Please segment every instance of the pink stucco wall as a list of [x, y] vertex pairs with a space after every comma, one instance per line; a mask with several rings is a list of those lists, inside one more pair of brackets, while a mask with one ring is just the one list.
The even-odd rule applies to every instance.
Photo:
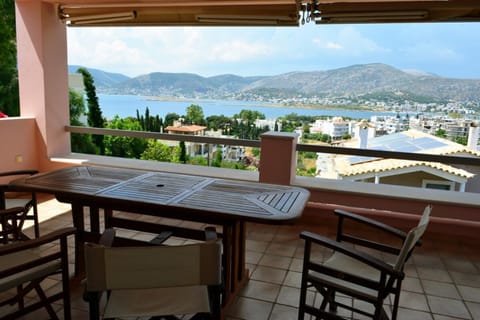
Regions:
[[[34, 118], [30, 117], [23, 118], [17, 117], [12, 117], [8, 118], [0, 119], [0, 135], [1, 141], [0, 164], [0, 171], [7, 171], [27, 169], [39, 169], [39, 165], [37, 135], [36, 123]], [[17, 161], [21, 158], [21, 162]]]
[[38, 1], [16, 1], [16, 20], [18, 64], [20, 96], [20, 110], [22, 116], [35, 116], [40, 142], [49, 157], [54, 156], [61, 156], [70, 152], [70, 141], [68, 133], [63, 128], [69, 123], [67, 51], [66, 26], [59, 21], [55, 4]]

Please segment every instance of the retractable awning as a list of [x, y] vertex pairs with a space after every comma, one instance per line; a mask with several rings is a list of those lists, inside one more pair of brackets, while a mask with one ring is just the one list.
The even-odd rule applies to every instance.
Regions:
[[229, 26], [266, 26], [270, 25], [289, 26], [298, 26], [298, 18], [299, 6], [295, 0], [214, 0], [183, 0], [119, 1], [71, 1], [67, 0], [59, 5], [59, 18], [70, 26], [184, 26], [194, 25], [199, 26], [216, 26], [220, 25]]
[[412, 23], [417, 22], [471, 22], [480, 21], [480, 1], [476, 0], [317, 0], [316, 2], [303, 5], [303, 9], [307, 8], [310, 13], [314, 16], [315, 23], [320, 24], [347, 23], [393, 23], [408, 22]]
[[[349, 23], [388, 23], [411, 22], [473, 22], [480, 21], [480, 0], [162, 0], [147, 0], [139, 1], [117, 0], [63, 0], [58, 7], [59, 18], [70, 26], [199, 26], [296, 26], [309, 22], [320, 24]], [[50, 3], [54, 0], [44, 0]]]

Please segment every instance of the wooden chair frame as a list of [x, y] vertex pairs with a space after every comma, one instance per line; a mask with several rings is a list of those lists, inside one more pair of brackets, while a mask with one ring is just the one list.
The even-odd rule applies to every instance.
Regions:
[[[23, 190], [17, 190], [14, 186], [7, 184], [0, 184], [0, 210], [6, 210], [21, 206], [25, 213], [22, 217], [22, 219], [17, 219], [16, 222], [20, 229], [16, 230], [17, 240], [25, 240], [29, 238], [21, 231], [21, 229], [25, 220], [33, 220], [34, 224], [33, 226], [35, 238], [38, 238], [40, 235], [38, 215], [37, 198], [35, 192], [28, 192], [31, 196], [18, 203], [15, 201], [11, 206], [9, 202], [14, 202], [9, 200], [8, 193], [17, 192], [23, 192]], [[5, 177], [12, 178], [37, 174], [38, 170], [18, 170], [12, 171], [0, 172], [0, 178]], [[3, 241], [4, 243], [9, 242], [4, 237]], [[15, 225], [10, 227], [15, 228]], [[2, 228], [4, 227], [2, 223]]]
[[[45, 308], [51, 319], [59, 319], [51, 305], [52, 301], [63, 300], [63, 318], [67, 320], [71, 318], [68, 258], [68, 252], [67, 237], [75, 233], [75, 228], [64, 228], [45, 235], [38, 238], [0, 246], [0, 262], [3, 261], [0, 265], [0, 288], [2, 291], [6, 290], [17, 289], [15, 296], [10, 295], [4, 300], [0, 301], [0, 306], [11, 305], [17, 304], [18, 308], [14, 311], [8, 314], [2, 314], [2, 319], [15, 319], [38, 309]], [[62, 284], [62, 290], [49, 296], [45, 292], [41, 286], [41, 282], [48, 277], [57, 274], [61, 274]], [[24, 301], [24, 297], [33, 290], [35, 290], [40, 300], [27, 305]], [[58, 243], [55, 249], [49, 249], [39, 254], [42, 246], [55, 244]]]
[[[222, 284], [218, 285], [208, 285], [208, 296], [210, 304], [210, 313], [196, 313], [190, 320], [208, 320], [206, 319], [216, 320], [220, 319], [221, 307], [221, 296], [223, 289]], [[84, 294], [84, 300], [89, 303], [89, 320], [96, 320], [100, 319], [101, 312], [100, 309], [100, 301], [104, 292], [88, 290], [87, 285]], [[105, 247], [116, 247], [116, 242], [115, 231], [112, 227], [104, 231], [98, 242], [101, 245]], [[172, 233], [163, 233], [144, 245], [149, 246], [162, 246], [162, 244]], [[217, 234], [214, 227], [206, 227], [204, 230], [204, 241], [217, 241]], [[179, 320], [179, 318], [174, 315], [153, 316], [151, 319], [160, 320]], [[110, 291], [107, 291], [107, 297], [109, 297]], [[120, 241], [120, 246], [122, 246], [123, 241]], [[138, 242], [136, 244], [138, 247]]]
[[[363, 216], [342, 210], [335, 210], [338, 220], [336, 240], [330, 239], [311, 232], [301, 232], [300, 237], [305, 240], [304, 258], [302, 274], [301, 289], [298, 319], [303, 320], [306, 314], [310, 314], [320, 319], [344, 319], [337, 314], [337, 308], [340, 307], [373, 319], [389, 319], [383, 307], [384, 301], [389, 295], [394, 295], [394, 300], [392, 306], [392, 319], [396, 319], [397, 314], [402, 282], [405, 276], [403, 270], [404, 264], [411, 255], [415, 246], [422, 245], [419, 239], [427, 226], [431, 207], [427, 206], [418, 227], [413, 229], [408, 233], [385, 224]], [[321, 263], [313, 261], [311, 253], [314, 245], [319, 245], [332, 250], [346, 261], [355, 261], [371, 270], [376, 270], [377, 278], [369, 278], [357, 270], [349, 272], [347, 268], [335, 268], [335, 262]], [[400, 240], [400, 246], [395, 246], [378, 242], [346, 232], [344, 225], [346, 220], [351, 220], [369, 227], [373, 232], [380, 231]], [[361, 300], [371, 304], [376, 309], [373, 313], [339, 302], [336, 298], [337, 291], [352, 298]], [[397, 263], [392, 265], [360, 249], [361, 247], [398, 256]], [[307, 304], [307, 289], [312, 287], [324, 297], [319, 307]], [[356, 245], [354, 247], [344, 242]]]

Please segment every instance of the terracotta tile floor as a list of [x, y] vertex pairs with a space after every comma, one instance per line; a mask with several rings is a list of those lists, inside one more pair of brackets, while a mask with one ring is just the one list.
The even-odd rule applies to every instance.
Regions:
[[[456, 239], [446, 242], [444, 238], [437, 237], [430, 239], [426, 239], [423, 247], [417, 249], [405, 269], [407, 277], [404, 282], [398, 319], [415, 320], [480, 319], [480, 244], [467, 244]], [[269, 226], [258, 224], [247, 224], [247, 248], [246, 259], [251, 278], [228, 311], [227, 320], [285, 320], [296, 319], [300, 285], [303, 245], [298, 236], [301, 230], [307, 230], [333, 237], [334, 228], [330, 225], [321, 227], [296, 225], [286, 226]], [[40, 212], [45, 221], [40, 225], [42, 234], [54, 229], [71, 225], [69, 207], [52, 200], [41, 203]], [[87, 319], [89, 309], [82, 299], [82, 285], [72, 285], [72, 314], [74, 319]], [[42, 310], [24, 318], [39, 320], [47, 318], [46, 313]], [[154, 236], [125, 231], [121, 235], [147, 239]], [[53, 279], [47, 283], [48, 290], [55, 290], [59, 282]], [[347, 319], [363, 319], [345, 312]], [[171, 244], [179, 244], [182, 239], [170, 239]], [[312, 291], [308, 299], [317, 299]], [[60, 303], [56, 306], [61, 314], [62, 307]], [[327, 254], [321, 250], [315, 253], [320, 255]], [[45, 216], [43, 212], [51, 212], [52, 216]], [[171, 220], [167, 223], [177, 223]]]

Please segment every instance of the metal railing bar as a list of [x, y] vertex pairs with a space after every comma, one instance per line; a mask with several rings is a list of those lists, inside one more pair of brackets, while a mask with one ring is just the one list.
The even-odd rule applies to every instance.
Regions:
[[[472, 157], [432, 154], [403, 152], [366, 149], [364, 149], [305, 144], [297, 144], [296, 151], [350, 155], [391, 159], [397, 159], [419, 161], [447, 163], [451, 164], [480, 166], [480, 158]], [[73, 133], [102, 135], [125, 136], [137, 138], [154, 139], [177, 141], [184, 141], [200, 143], [226, 145], [256, 147], [260, 147], [260, 141], [243, 139], [221, 138], [202, 136], [170, 134], [151, 132], [123, 130], [74, 126], [65, 126], [65, 130]]]
[[255, 140], [224, 138], [220, 138], [204, 136], [185, 135], [177, 134], [170, 134], [154, 132], [135, 131], [99, 128], [72, 126], [65, 126], [65, 130], [73, 133], [90, 134], [101, 135], [124, 136], [138, 138], [177, 141], [184, 141], [200, 143], [230, 145], [237, 146], [260, 147], [260, 141]]
[[390, 151], [367, 149], [363, 149], [342, 147], [324, 146], [304, 144], [297, 144], [297, 151], [313, 152], [334, 154], [355, 155], [360, 156], [381, 158], [390, 159], [398, 159], [418, 161], [435, 162], [480, 166], [480, 158], [459, 156], [444, 155], [420, 153], [401, 152], [395, 151]]

